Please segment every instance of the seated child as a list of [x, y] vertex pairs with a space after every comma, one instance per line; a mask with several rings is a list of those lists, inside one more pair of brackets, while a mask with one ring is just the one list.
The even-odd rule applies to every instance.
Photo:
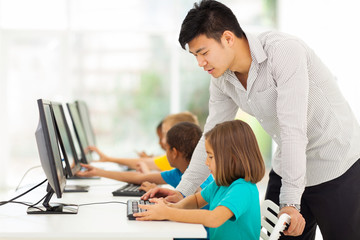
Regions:
[[[147, 173], [152, 170], [163, 171], [172, 169], [166, 157], [166, 155], [154, 157], [127, 158], [120, 158], [110, 157], [101, 152], [98, 148], [94, 146], [90, 146], [88, 149], [97, 153], [100, 157], [99, 162], [114, 162], [123, 165], [127, 166], [132, 169], [136, 169], [143, 173]], [[164, 119], [161, 122], [157, 127], [157, 134], [159, 138], [159, 143], [161, 148], [165, 150], [164, 145], [164, 140], [167, 132], [171, 127], [177, 123], [182, 122], [190, 122], [199, 125], [197, 118], [195, 115], [189, 112], [183, 112], [169, 115]]]
[[[81, 164], [87, 171], [77, 173], [78, 176], [87, 177], [99, 176], [135, 184], [140, 184], [146, 181], [157, 184], [169, 184], [175, 188], [179, 183], [182, 175], [188, 167], [194, 150], [202, 134], [200, 127], [198, 125], [188, 122], [181, 122], [172, 127], [167, 133], [164, 144], [166, 151], [167, 158], [170, 164], [174, 169], [166, 171], [160, 172], [143, 173], [139, 172], [130, 172], [108, 171], [85, 164]], [[200, 187], [203, 188], [214, 179], [210, 176]]]
[[[162, 199], [150, 199], [156, 205], [142, 205], [139, 207], [149, 210], [144, 212], [135, 214], [137, 220], [169, 220], [190, 223], [199, 223], [210, 228], [209, 239], [260, 239], [260, 233], [261, 223], [259, 195], [256, 183], [260, 181], [264, 175], [265, 171], [264, 163], [254, 134], [249, 125], [240, 120], [236, 120], [221, 123], [217, 125], [211, 130], [205, 134], [205, 145], [207, 156], [206, 163], [214, 177], [215, 181], [211, 183], [203, 190], [185, 198], [177, 203], [169, 203]], [[209, 203], [209, 210], [197, 209]]]

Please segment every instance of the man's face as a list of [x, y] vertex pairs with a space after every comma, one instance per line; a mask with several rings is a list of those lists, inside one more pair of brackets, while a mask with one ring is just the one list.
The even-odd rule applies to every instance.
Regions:
[[211, 38], [209, 38], [204, 35], [200, 35], [188, 43], [189, 48], [189, 52], [193, 54], [196, 58], [198, 62], [199, 67], [201, 67], [215, 78], [219, 77], [229, 68], [231, 61], [231, 55], [226, 45], [222, 44]]

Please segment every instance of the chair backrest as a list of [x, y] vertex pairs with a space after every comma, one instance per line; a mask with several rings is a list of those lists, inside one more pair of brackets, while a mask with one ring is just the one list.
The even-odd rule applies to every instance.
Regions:
[[279, 206], [270, 200], [266, 200], [262, 203], [261, 208], [261, 226], [260, 239], [267, 240], [276, 240], [280, 237], [280, 233], [285, 229], [286, 225], [290, 223], [290, 216], [287, 214], [282, 214], [279, 219], [277, 216], [279, 212]]

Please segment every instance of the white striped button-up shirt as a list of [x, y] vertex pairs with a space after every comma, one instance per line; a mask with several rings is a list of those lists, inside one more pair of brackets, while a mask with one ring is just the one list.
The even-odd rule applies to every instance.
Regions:
[[[360, 127], [348, 104], [342, 95], [337, 85], [335, 78], [314, 52], [304, 42], [297, 38], [283, 33], [273, 31], [264, 33], [258, 36], [246, 34], [250, 48], [252, 61], [247, 80], [247, 89], [244, 88], [233, 72], [228, 70], [218, 78], [211, 78], [210, 88], [209, 115], [203, 132], [208, 131], [218, 123], [229, 120], [233, 120], [239, 108], [257, 118], [259, 122], [267, 133], [271, 136], [278, 146], [272, 162], [273, 170], [282, 177], [282, 184], [280, 196], [280, 203], [300, 204], [300, 199], [305, 187], [319, 184], [341, 176], [360, 156]], [[190, 164], [177, 188], [181, 192], [186, 195], [192, 194], [208, 175], [209, 171], [205, 164], [206, 156], [203, 136], [195, 150]]]

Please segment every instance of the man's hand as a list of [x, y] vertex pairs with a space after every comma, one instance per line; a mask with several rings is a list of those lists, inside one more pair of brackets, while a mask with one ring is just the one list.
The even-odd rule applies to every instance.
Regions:
[[280, 211], [278, 215], [279, 216], [284, 213], [287, 213], [291, 218], [291, 220], [289, 228], [286, 230], [284, 232], [285, 235], [294, 236], [298, 236], [302, 234], [304, 230], [305, 224], [305, 220], [301, 214], [293, 207], [289, 206], [285, 207], [283, 207]]
[[156, 187], [156, 188], [151, 189], [147, 192], [140, 198], [143, 200], [147, 200], [151, 198], [158, 198], [162, 197], [165, 198], [166, 201], [169, 202], [175, 203], [183, 199], [183, 195], [178, 191], [165, 188]]

